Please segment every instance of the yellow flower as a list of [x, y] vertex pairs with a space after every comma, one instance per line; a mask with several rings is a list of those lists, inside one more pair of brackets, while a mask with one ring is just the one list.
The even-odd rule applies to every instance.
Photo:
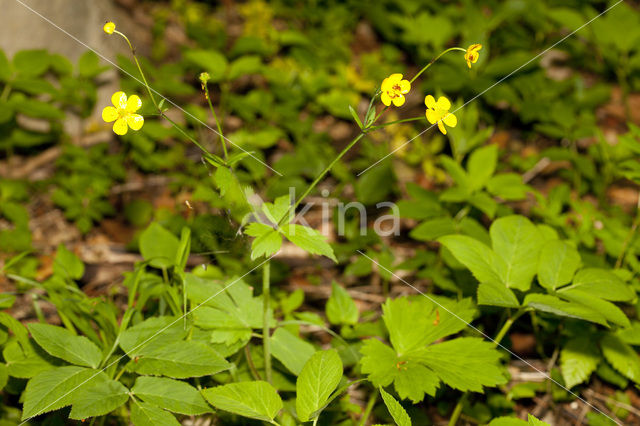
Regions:
[[138, 130], [144, 125], [144, 118], [139, 114], [134, 113], [142, 106], [141, 99], [136, 95], [132, 95], [127, 100], [127, 95], [123, 91], [118, 91], [112, 95], [111, 100], [114, 106], [108, 106], [103, 109], [102, 113], [102, 117], [105, 122], [110, 122], [114, 121], [113, 130], [117, 135], [126, 135], [129, 126], [133, 130]]
[[468, 47], [464, 56], [465, 59], [469, 68], [471, 68], [471, 63], [476, 63], [479, 57], [479, 55], [478, 51], [482, 49], [482, 45], [480, 44], [473, 44]]
[[399, 73], [395, 73], [384, 79], [381, 85], [381, 101], [385, 106], [389, 106], [392, 101], [394, 105], [398, 107], [405, 103], [405, 99], [404, 95], [410, 91], [411, 85], [408, 80], [402, 80], [403, 75]]
[[451, 107], [451, 103], [446, 97], [442, 96], [436, 101], [432, 95], [425, 96], [425, 105], [427, 106], [426, 115], [427, 120], [432, 124], [437, 122], [439, 130], [445, 135], [447, 132], [444, 124], [450, 127], [455, 127], [457, 124], [457, 118], [453, 114], [448, 112]]
[[116, 26], [113, 22], [109, 21], [105, 23], [103, 27], [104, 32], [110, 35], [114, 33]]

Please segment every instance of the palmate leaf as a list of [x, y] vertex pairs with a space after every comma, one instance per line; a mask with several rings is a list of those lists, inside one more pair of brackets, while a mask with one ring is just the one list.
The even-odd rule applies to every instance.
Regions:
[[253, 222], [248, 225], [245, 231], [246, 234], [255, 238], [252, 243], [251, 248], [251, 259], [254, 260], [261, 256], [269, 257], [278, 252], [282, 244], [282, 235], [272, 227], [261, 223]]
[[342, 362], [336, 350], [332, 349], [325, 351], [318, 351], [307, 361], [296, 381], [296, 412], [300, 421], [305, 422], [314, 419], [310, 417], [313, 414], [318, 415], [318, 411], [322, 409], [342, 378], [343, 370]]
[[72, 364], [89, 367], [96, 368], [102, 359], [102, 352], [95, 344], [85, 337], [76, 335], [67, 329], [47, 324], [39, 324], [35, 323], [29, 325], [28, 328], [36, 342], [48, 353], [53, 356], [60, 358]]
[[134, 396], [138, 397], [147, 402], [173, 412], [188, 415], [198, 415], [213, 411], [204, 399], [200, 392], [190, 385], [182, 381], [166, 378], [141, 376], [136, 379], [134, 387], [131, 390]]
[[392, 383], [401, 398], [408, 398], [415, 402], [421, 401], [425, 394], [434, 395], [441, 381], [450, 386], [462, 390], [482, 391], [483, 386], [493, 386], [506, 382], [499, 364], [500, 355], [491, 344], [475, 338], [460, 338], [436, 344], [431, 343], [442, 338], [462, 330], [472, 318], [475, 310], [469, 300], [442, 302], [448, 311], [423, 298], [410, 301], [405, 297], [394, 300], [388, 300], [383, 307], [383, 319], [388, 330], [392, 346], [390, 347], [375, 339], [365, 340], [362, 349], [361, 369], [375, 386], [387, 386]]
[[297, 246], [311, 254], [317, 254], [325, 256], [337, 263], [337, 260], [331, 247], [326, 241], [326, 238], [319, 231], [305, 226], [294, 224], [288, 224], [281, 227], [281, 230], [287, 239]]
[[277, 414], [283, 406], [282, 400], [273, 386], [266, 382], [262, 381], [256, 381], [252, 382], [242, 382], [225, 385], [203, 390], [202, 393], [206, 400], [216, 408], [246, 417], [268, 422], [272, 422]]
[[578, 384], [586, 381], [596, 369], [601, 357], [597, 349], [589, 337], [582, 336], [569, 340], [560, 353], [560, 363], [562, 376], [567, 387], [570, 388]]

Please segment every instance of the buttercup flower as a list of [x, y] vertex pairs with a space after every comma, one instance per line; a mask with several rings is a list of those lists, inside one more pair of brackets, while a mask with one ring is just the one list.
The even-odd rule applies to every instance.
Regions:
[[134, 113], [142, 106], [141, 99], [136, 95], [132, 95], [127, 100], [127, 95], [123, 91], [118, 91], [112, 95], [111, 100], [114, 106], [108, 106], [103, 109], [102, 113], [102, 117], [105, 122], [110, 122], [114, 121], [113, 130], [117, 135], [125, 135], [129, 127], [133, 130], [138, 130], [144, 125], [144, 118], [139, 114]]
[[113, 22], [109, 21], [105, 23], [103, 27], [104, 32], [110, 35], [114, 33], [116, 26]]
[[471, 68], [471, 63], [476, 63], [479, 57], [479, 55], [478, 51], [482, 49], [482, 45], [480, 44], [473, 44], [468, 47], [464, 56], [465, 59], [469, 68]]
[[436, 101], [432, 95], [425, 96], [425, 105], [427, 106], [426, 115], [427, 120], [432, 124], [437, 123], [439, 130], [445, 135], [447, 132], [444, 124], [450, 127], [455, 127], [457, 124], [457, 118], [453, 114], [448, 112], [451, 107], [451, 103], [446, 97], [442, 96]]
[[405, 99], [404, 95], [410, 91], [411, 85], [409, 81], [402, 79], [403, 75], [399, 73], [395, 73], [384, 79], [381, 85], [381, 101], [385, 106], [389, 106], [392, 101], [394, 105], [398, 107], [405, 103]]

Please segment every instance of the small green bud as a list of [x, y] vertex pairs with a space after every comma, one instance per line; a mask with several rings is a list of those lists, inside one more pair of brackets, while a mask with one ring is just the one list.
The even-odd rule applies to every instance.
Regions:
[[202, 72], [199, 76], [199, 80], [200, 80], [202, 84], [206, 84], [210, 79], [210, 76], [208, 72]]

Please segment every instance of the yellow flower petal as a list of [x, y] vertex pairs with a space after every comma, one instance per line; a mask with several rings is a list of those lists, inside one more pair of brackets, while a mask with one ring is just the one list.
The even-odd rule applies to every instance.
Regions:
[[445, 127], [442, 121], [438, 121], [438, 127], [441, 132], [446, 135], [447, 132]]
[[385, 92], [391, 90], [392, 90], [393, 83], [390, 79], [389, 77], [388, 77], [384, 79], [381, 85], [381, 91]]
[[136, 131], [140, 129], [143, 125], [144, 123], [144, 119], [141, 115], [137, 114], [130, 114], [126, 116], [126, 122], [131, 129]]
[[393, 104], [398, 107], [402, 106], [405, 102], [405, 97], [401, 95], [399, 95], [392, 99]]
[[432, 108], [433, 110], [436, 106], [436, 103], [435, 98], [431, 95], [427, 95], [425, 98], [425, 104], [428, 108]]
[[411, 88], [411, 85], [409, 81], [407, 80], [401, 80], [399, 84], [400, 88], [402, 94], [405, 94], [409, 92]]
[[445, 111], [450, 109], [451, 105], [450, 101], [446, 98], [447, 97], [442, 96], [438, 99], [437, 104], [437, 108]]
[[455, 127], [457, 124], [457, 118], [454, 114], [450, 113], [446, 115], [445, 115], [442, 120], [447, 126], [451, 127]]
[[127, 104], [127, 97], [125, 93], [121, 91], [118, 91], [113, 94], [111, 98], [112, 103], [116, 108], [125, 109]]
[[128, 99], [126, 105], [126, 109], [125, 107], [126, 112], [133, 113], [135, 112], [141, 107], [142, 103], [141, 99], [136, 95], [131, 95]]
[[116, 120], [113, 126], [113, 132], [119, 135], [124, 135], [126, 134], [128, 130], [127, 121], [123, 118], [118, 118], [120, 119]]
[[393, 74], [392, 74], [388, 77], [390, 81], [394, 83], [395, 84], [402, 80], [403, 74], [399, 73], [395, 73]]
[[381, 99], [382, 103], [386, 106], [389, 106], [391, 103], [391, 99], [390, 97], [386, 91], [383, 91], [381, 95]]
[[106, 106], [102, 111], [102, 119], [106, 122], [111, 122], [116, 120], [119, 116], [118, 112], [116, 108], [112, 106]]
[[426, 112], [426, 117], [428, 121], [432, 124], [434, 124], [437, 120], [437, 115], [434, 109], [427, 109]]

